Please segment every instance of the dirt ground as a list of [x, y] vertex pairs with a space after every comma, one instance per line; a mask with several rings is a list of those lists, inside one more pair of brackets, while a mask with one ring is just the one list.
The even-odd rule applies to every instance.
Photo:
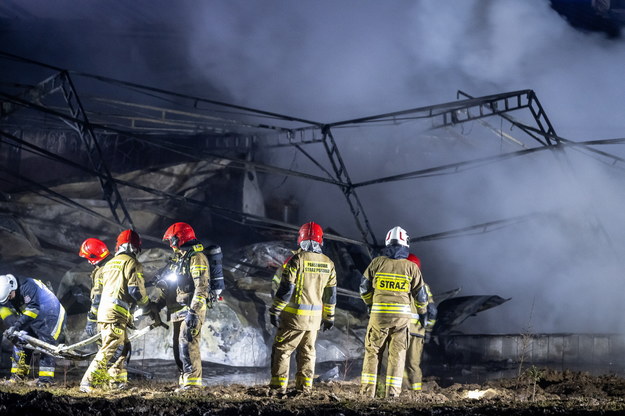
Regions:
[[554, 415], [625, 414], [625, 379], [611, 375], [595, 376], [578, 372], [560, 372], [532, 367], [519, 378], [495, 380], [481, 384], [457, 384], [441, 387], [434, 378], [424, 379], [424, 390], [415, 397], [405, 394], [398, 399], [364, 399], [358, 395], [358, 381], [333, 381], [317, 383], [311, 396], [297, 396], [293, 390], [280, 397], [272, 396], [265, 386], [222, 385], [206, 387], [194, 392], [176, 393], [173, 383], [134, 381], [126, 391], [105, 391], [89, 394], [79, 392], [75, 381], [44, 390], [24, 385], [20, 386], [0, 385], [0, 415], [158, 415], [344, 415]]

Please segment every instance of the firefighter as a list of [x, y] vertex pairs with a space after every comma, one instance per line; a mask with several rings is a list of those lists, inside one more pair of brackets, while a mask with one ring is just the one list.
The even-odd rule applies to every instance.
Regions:
[[102, 279], [101, 274], [102, 268], [106, 263], [109, 258], [110, 253], [105, 243], [97, 238], [87, 238], [82, 244], [78, 253], [80, 257], [86, 258], [89, 263], [95, 267], [90, 274], [92, 286], [90, 296], [91, 302], [91, 306], [87, 316], [87, 322], [85, 331], [88, 336], [94, 336], [97, 332], [97, 315], [102, 293]]
[[194, 230], [188, 223], [178, 222], [171, 225], [166, 231], [163, 237], [163, 241], [167, 242], [175, 253], [169, 267], [174, 274], [176, 281], [176, 302], [180, 305], [178, 309], [173, 311], [171, 318], [174, 325], [173, 338], [174, 357], [180, 374], [178, 391], [202, 387], [202, 364], [200, 351], [201, 331], [208, 305], [207, 300], [211, 305], [214, 300], [220, 299], [220, 295], [224, 287], [223, 272], [221, 264], [222, 254], [219, 246], [209, 246], [206, 250], [196, 236]]
[[407, 260], [409, 243], [409, 238], [405, 230], [398, 226], [388, 231], [385, 240], [385, 248], [382, 255], [374, 258], [365, 271], [360, 286], [360, 294], [370, 313], [370, 316], [365, 338], [365, 352], [361, 377], [360, 394], [374, 398], [377, 385], [379, 360], [382, 349], [388, 342], [388, 361], [384, 396], [389, 397], [398, 397], [401, 391], [411, 312], [411, 303], [416, 300], [419, 314], [426, 314], [427, 297], [421, 273], [416, 264]]
[[290, 355], [297, 350], [297, 367], [295, 387], [298, 392], [305, 393], [311, 391], [316, 357], [315, 343], [319, 329], [327, 330], [333, 328], [336, 300], [336, 273], [333, 261], [322, 253], [323, 231], [319, 225], [313, 222], [309, 222], [301, 226], [297, 241], [299, 248], [283, 266], [280, 282], [269, 311], [271, 324], [278, 328], [276, 333], [271, 356], [271, 375], [270, 388], [281, 394], [285, 393], [288, 383]]
[[[104, 387], [104, 383], [108, 382], [108, 387], [115, 389], [122, 389], [126, 387], [127, 379], [126, 361], [130, 351], [130, 345], [127, 334], [127, 326], [132, 325], [133, 317], [130, 310], [135, 303], [140, 307], [149, 309], [150, 303], [145, 289], [142, 264], [135, 258], [141, 250], [141, 240], [139, 234], [132, 230], [124, 230], [117, 237], [115, 256], [108, 261], [101, 270], [102, 286], [102, 291], [100, 303], [97, 313], [97, 321], [102, 343], [96, 355], [82, 378], [80, 385], [80, 391], [89, 393], [96, 387]], [[115, 355], [116, 359], [110, 360]]]
[[[425, 326], [417, 311], [417, 306], [414, 301], [412, 305], [412, 316], [410, 324], [410, 335], [408, 348], [406, 354], [406, 364], [405, 362], [406, 376], [405, 378], [408, 385], [408, 390], [412, 392], [417, 393], [422, 390], [422, 372], [420, 367], [424, 344], [429, 338], [437, 316], [437, 311], [429, 285], [425, 282], [425, 288], [428, 298], [425, 321]], [[414, 263], [421, 269], [421, 263], [418, 257], [411, 253], [406, 258]]]
[[[25, 277], [16, 277], [11, 274], [0, 275], [0, 312], [5, 323], [10, 323], [10, 327], [4, 331], [4, 335], [14, 343], [13, 347], [11, 375], [9, 382], [14, 383], [24, 381], [28, 374], [32, 351], [24, 349], [19, 341], [19, 336], [22, 332], [52, 345], [57, 345], [65, 323], [65, 310], [56, 297], [45, 284], [38, 280]], [[55, 357], [42, 353], [40, 359], [37, 386], [45, 386], [50, 385], [54, 382], [55, 364]]]

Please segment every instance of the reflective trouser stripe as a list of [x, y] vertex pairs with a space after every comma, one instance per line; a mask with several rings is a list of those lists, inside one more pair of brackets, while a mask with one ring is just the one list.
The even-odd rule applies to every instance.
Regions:
[[[409, 339], [409, 346], [406, 353], [405, 370], [407, 383], [410, 387], [410, 390], [421, 390], [422, 376], [422, 372], [420, 367], [422, 356], [424, 341], [423, 337], [411, 335]], [[414, 387], [418, 385], [418, 389]]]
[[190, 385], [197, 386], [202, 386], [202, 364], [200, 346], [201, 338], [202, 318], [200, 318], [197, 328], [193, 331], [191, 341], [187, 337], [188, 327], [186, 321], [181, 321], [178, 338], [179, 352], [179, 356], [182, 366], [182, 386]]
[[288, 377], [272, 377], [270, 383], [271, 386], [280, 387], [286, 387], [288, 383]]
[[386, 384], [387, 386], [391, 386], [401, 388], [403, 377], [386, 376]]
[[39, 372], [39, 377], [54, 377], [55, 373], [55, 368], [53, 367], [40, 367]]
[[375, 385], [377, 382], [377, 374], [363, 373], [362, 372], [361, 379], [361, 384], [371, 384]]
[[115, 378], [115, 381], [120, 382], [126, 382], [128, 379], [128, 375], [127, 371], [123, 370], [117, 374]]
[[298, 376], [296, 379], [296, 385], [306, 387], [311, 387], [313, 381], [311, 377], [306, 377]]
[[200, 378], [187, 378], [184, 382], [183, 386], [191, 386], [189, 385], [197, 386], [201, 386], [202, 384], [202, 379]]
[[316, 357], [315, 343], [317, 336], [317, 330], [312, 330], [308, 331], [284, 328], [279, 328], [276, 334], [272, 348], [271, 359], [271, 363], [272, 387], [285, 388], [288, 382], [290, 359], [293, 352], [297, 350], [296, 357], [296, 361], [297, 369], [295, 383], [295, 389], [301, 389], [311, 386], [314, 375], [314, 368]]
[[60, 306], [59, 311], [59, 315], [57, 319], [57, 321], [52, 331], [51, 336], [56, 340], [58, 340], [58, 338], [61, 332], [65, 318], [66, 314], [64, 307], [62, 305], [58, 305]]
[[[377, 374], [379, 370], [380, 353], [385, 347], [388, 351], [386, 378], [386, 395], [391, 396], [395, 396], [399, 394], [401, 390], [401, 382], [403, 378], [405, 359], [405, 352], [408, 341], [408, 325], [388, 328], [380, 328], [370, 323], [365, 336], [365, 352], [361, 374]], [[361, 378], [361, 382], [360, 393], [365, 396], [373, 398], [375, 395], [376, 385], [362, 382], [362, 380], [369, 381], [365, 378]]]
[[12, 363], [11, 368], [11, 373], [20, 376], [26, 376], [29, 372], [29, 365], [26, 361], [26, 352], [22, 350], [17, 352], [14, 347], [13, 353], [11, 359]]

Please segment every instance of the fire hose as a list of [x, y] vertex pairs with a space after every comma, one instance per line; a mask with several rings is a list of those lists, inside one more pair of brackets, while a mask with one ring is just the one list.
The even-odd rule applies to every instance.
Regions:
[[[100, 332], [86, 339], [70, 345], [61, 344], [55, 345], [47, 343], [27, 334], [25, 331], [18, 331], [11, 338], [13, 339], [23, 347], [49, 355], [58, 358], [72, 360], [83, 360], [95, 355], [95, 352], [86, 352], [76, 351], [80, 348], [96, 342], [100, 339]], [[127, 340], [132, 341], [146, 334], [151, 330], [159, 326], [161, 326], [167, 329], [170, 327], [164, 323], [158, 322], [135, 331], [131, 335]]]

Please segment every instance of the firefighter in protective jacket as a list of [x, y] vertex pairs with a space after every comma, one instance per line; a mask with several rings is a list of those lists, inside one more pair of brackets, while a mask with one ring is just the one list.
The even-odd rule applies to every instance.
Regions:
[[106, 263], [109, 258], [110, 253], [105, 243], [97, 238], [88, 238], [82, 244], [78, 253], [80, 257], [86, 258], [89, 263], [95, 267], [90, 275], [92, 286], [90, 294], [91, 306], [87, 316], [87, 322], [85, 330], [88, 336], [94, 336], [97, 332], [97, 315], [102, 293], [102, 279], [101, 274], [102, 268]]
[[[405, 371], [406, 369], [406, 382], [408, 386], [408, 390], [414, 392], [420, 392], [422, 389], [422, 381], [421, 360], [423, 352], [424, 344], [429, 337], [435, 323], [437, 311], [434, 299], [429, 286], [426, 282], [425, 287], [428, 299], [425, 320], [417, 312], [417, 303], [413, 301], [412, 308], [412, 316], [409, 329], [410, 333], [408, 348], [406, 354]], [[421, 263], [419, 258], [412, 253], [406, 258], [413, 262], [421, 269]]]
[[285, 393], [288, 382], [290, 355], [297, 350], [297, 368], [295, 384], [296, 391], [308, 392], [312, 386], [316, 354], [315, 345], [318, 330], [322, 327], [324, 331], [333, 327], [336, 301], [336, 274], [334, 264], [330, 258], [322, 254], [323, 232], [321, 227], [312, 221], [303, 225], [299, 231], [298, 242], [299, 248], [283, 267], [280, 283], [269, 311], [271, 323], [278, 328], [273, 345], [271, 357], [271, 376], [270, 387], [281, 393]]
[[221, 265], [222, 254], [219, 246], [211, 246], [206, 249], [196, 237], [194, 230], [188, 223], [179, 222], [171, 225], [166, 231], [163, 238], [174, 251], [174, 256], [168, 266], [176, 280], [176, 302], [180, 305], [178, 310], [171, 311], [171, 318], [174, 325], [173, 337], [174, 357], [180, 373], [179, 382], [179, 389], [184, 390], [202, 386], [202, 364], [200, 351], [201, 331], [205, 318], [208, 304], [219, 298], [224, 287], [223, 272]]
[[[117, 238], [116, 255], [105, 264], [101, 270], [102, 286], [102, 291], [100, 303], [97, 313], [97, 321], [102, 343], [96, 355], [90, 364], [81, 381], [80, 390], [84, 392], [91, 392], [94, 387], [105, 387], [100, 384], [102, 379], [108, 380], [109, 387], [117, 389], [125, 388], [127, 381], [127, 372], [125, 365], [130, 349], [127, 332], [128, 327], [133, 321], [131, 310], [135, 304], [143, 308], [149, 307], [149, 299], [146, 293], [143, 274], [143, 267], [136, 257], [141, 249], [141, 240], [138, 234], [132, 230], [123, 230]], [[116, 360], [109, 362], [114, 355]], [[97, 372], [103, 377], [96, 377]]]
[[419, 314], [426, 314], [427, 298], [421, 273], [416, 264], [408, 260], [408, 234], [400, 227], [395, 227], [388, 232], [385, 241], [386, 245], [384, 255], [374, 258], [365, 271], [360, 288], [360, 295], [370, 311], [370, 317], [365, 339], [365, 352], [361, 377], [361, 394], [370, 397], [374, 397], [378, 378], [378, 369], [380, 353], [384, 346], [388, 344], [388, 359], [385, 383], [385, 397], [397, 397], [401, 391], [411, 312], [411, 304], [416, 300]]
[[[0, 314], [4, 323], [11, 326], [4, 331], [4, 335], [14, 343], [13, 347], [11, 375], [11, 382], [23, 381], [28, 374], [32, 352], [23, 348], [19, 342], [19, 334], [22, 330], [28, 335], [33, 336], [40, 340], [53, 345], [57, 345], [65, 322], [65, 310], [56, 297], [41, 280], [5, 274], [0, 276]], [[39, 376], [37, 385], [46, 385], [53, 382], [55, 371], [55, 357], [42, 353], [39, 364]]]

